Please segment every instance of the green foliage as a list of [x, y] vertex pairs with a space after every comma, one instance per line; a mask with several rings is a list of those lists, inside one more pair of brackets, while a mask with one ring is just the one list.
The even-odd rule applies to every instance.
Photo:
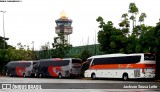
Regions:
[[87, 57], [88, 59], [91, 55], [88, 49], [84, 49], [81, 54], [81, 57], [82, 61], [86, 61], [87, 59]]
[[[130, 34], [129, 31], [130, 23], [128, 18], [128, 14], [126, 13], [122, 14], [122, 20], [119, 24], [119, 27], [120, 25], [121, 29], [116, 29], [118, 28], [114, 27], [112, 22], [110, 21], [109, 20], [106, 24], [101, 16], [96, 19], [99, 24], [99, 27], [100, 29], [98, 33], [98, 41], [100, 44], [100, 50], [104, 52], [105, 53], [146, 53], [150, 52], [151, 53], [155, 53], [160, 51], [160, 23], [159, 21], [155, 27], [151, 26], [146, 26], [144, 23], [144, 18], [146, 18], [147, 17], [145, 13], [141, 13], [140, 17], [139, 18], [140, 25], [135, 25], [136, 21], [136, 15], [137, 15], [139, 11], [135, 4], [136, 3], [130, 3], [128, 12], [131, 13], [130, 20], [133, 22], [133, 26], [132, 31]], [[142, 23], [143, 21], [143, 25]]]
[[[66, 42], [66, 41], [64, 37], [64, 35], [65, 34], [61, 33], [60, 32], [59, 37], [54, 38], [54, 43], [52, 44], [53, 46], [54, 52], [53, 50], [52, 56], [55, 58], [62, 58], [67, 57], [67, 55], [66, 57], [67, 53], [69, 53], [69, 49], [73, 46]], [[59, 43], [58, 41], [59, 39]]]
[[52, 51], [52, 50], [49, 45], [49, 42], [45, 43], [45, 45], [42, 45], [40, 49], [40, 51], [37, 51], [35, 52], [38, 59], [47, 59], [52, 57], [51, 53]]
[[125, 46], [126, 38], [124, 33], [127, 33], [119, 29], [115, 29], [117, 28], [113, 27], [113, 23], [110, 21], [107, 22], [107, 25], [104, 21], [103, 23], [103, 19], [102, 17], [98, 17], [97, 20], [98, 23], [99, 21], [99, 25], [101, 26], [98, 26], [102, 29], [98, 32], [98, 41], [100, 44], [100, 50], [105, 52], [106, 53], [117, 53], [121, 51], [121, 52], [125, 50], [123, 49]]
[[129, 11], [127, 12], [132, 13], [133, 13], [137, 14], [138, 12], [138, 8], [137, 8], [135, 3], [130, 3], [129, 7]]
[[160, 22], [158, 22], [155, 28], [154, 35], [156, 47], [154, 50], [158, 50], [156, 51], [160, 52]]
[[123, 18], [122, 22], [119, 23], [120, 28], [121, 27], [124, 27], [128, 28], [129, 26], [128, 15], [129, 14], [125, 13], [123, 15], [122, 13], [122, 18]]
[[140, 25], [142, 21], [144, 25], [144, 18], [148, 17], [147, 16], [146, 13], [141, 13], [140, 17], [139, 18]]
[[0, 41], [0, 72], [2, 72], [4, 68], [5, 65], [10, 61], [26, 60], [35, 60], [35, 56], [33, 52], [34, 51], [32, 51], [28, 49], [26, 50], [24, 49], [25, 45], [24, 46], [20, 43], [16, 44], [18, 45], [18, 49], [15, 48], [9, 45], [8, 46], [6, 41], [5, 43], [6, 43], [5, 48], [5, 50], [3, 46], [5, 45], [3, 44], [4, 42], [1, 38]]
[[129, 4], [129, 8], [128, 12], [132, 14], [130, 18], [132, 20], [133, 24], [132, 23], [133, 26], [133, 30], [136, 25], [136, 15], [137, 15], [139, 11], [135, 3], [131, 3]]

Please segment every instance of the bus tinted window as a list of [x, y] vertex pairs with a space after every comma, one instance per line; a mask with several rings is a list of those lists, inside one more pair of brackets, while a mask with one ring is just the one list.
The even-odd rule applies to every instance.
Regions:
[[127, 56], [123, 57], [115, 57], [101, 58], [96, 58], [94, 59], [92, 64], [96, 65], [103, 64], [129, 64], [136, 63], [140, 62], [141, 56]]
[[51, 63], [52, 62], [54, 61], [47, 60], [43, 60], [43, 61], [38, 62], [38, 65], [42, 67], [43, 66], [44, 67], [48, 67]]
[[69, 64], [69, 60], [43, 60], [37, 63], [39, 63], [39, 66], [43, 67], [54, 66], [65, 66]]
[[155, 60], [155, 55], [151, 54], [144, 54], [144, 60]]
[[52, 61], [51, 65], [54, 66], [65, 66], [69, 65], [69, 60], [58, 60], [56, 61]]
[[31, 64], [31, 62], [12, 62], [11, 64], [10, 62], [10, 67], [29, 67]]
[[73, 59], [72, 58], [72, 63], [81, 63], [81, 60]]

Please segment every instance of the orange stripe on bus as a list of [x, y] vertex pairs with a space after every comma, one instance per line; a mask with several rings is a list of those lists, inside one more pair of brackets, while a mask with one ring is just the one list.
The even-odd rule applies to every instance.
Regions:
[[90, 66], [90, 69], [125, 69], [123, 68], [127, 69], [130, 68], [128, 69], [133, 68], [156, 68], [156, 65], [154, 64], [105, 64], [107, 65], [103, 64], [105, 65], [96, 65]]

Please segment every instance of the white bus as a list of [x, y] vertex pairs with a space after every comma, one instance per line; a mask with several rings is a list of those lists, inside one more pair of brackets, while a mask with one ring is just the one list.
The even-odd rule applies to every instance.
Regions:
[[86, 61], [90, 62], [88, 69], [85, 71], [84, 76], [87, 77], [91, 77], [92, 79], [99, 78], [123, 78], [123, 80], [133, 79], [138, 78], [153, 78], [155, 77], [155, 73], [156, 65], [155, 56], [152, 54], [144, 54], [141, 53], [137, 54], [113, 54], [103, 55], [93, 56], [87, 59], [89, 60]]

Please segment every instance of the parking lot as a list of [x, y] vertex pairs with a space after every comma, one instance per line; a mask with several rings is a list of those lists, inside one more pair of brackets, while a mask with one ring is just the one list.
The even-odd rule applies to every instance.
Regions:
[[[126, 90], [135, 91], [139, 91], [137, 92], [145, 91], [149, 91], [147, 92], [154, 91], [160, 91], [160, 82], [156, 81], [148, 80], [135, 80], [123, 81], [120, 79], [102, 79], [92, 80], [88, 78], [77, 78], [72, 79], [66, 78], [61, 79], [55, 78], [31, 78], [15, 77], [11, 77], [1, 76], [0, 79], [1, 86], [3, 84], [11, 84], [12, 86], [12, 88], [11, 89], [7, 89], [0, 87], [0, 91], [5, 92], [11, 92], [9, 91], [15, 92], [19, 91], [19, 92], [23, 91], [24, 92], [32, 92], [37, 90], [41, 92], [48, 91], [50, 92], [55, 90], [65, 92], [63, 91], [70, 92], [80, 92], [84, 91], [91, 92], [98, 92], [115, 91], [128, 91]], [[144, 87], [148, 86], [148, 88], [143, 88], [143, 85]], [[22, 85], [21, 87], [18, 87], [18, 85]], [[138, 87], [136, 88], [132, 88], [136, 86]], [[129, 86], [128, 87], [128, 88], [125, 87]], [[26, 88], [24, 87], [25, 86], [26, 86]], [[28, 88], [27, 87], [31, 87], [29, 88]], [[142, 88], [140, 88], [141, 86]], [[38, 86], [35, 86], [36, 85]], [[23, 86], [23, 89], [22, 87]]]

